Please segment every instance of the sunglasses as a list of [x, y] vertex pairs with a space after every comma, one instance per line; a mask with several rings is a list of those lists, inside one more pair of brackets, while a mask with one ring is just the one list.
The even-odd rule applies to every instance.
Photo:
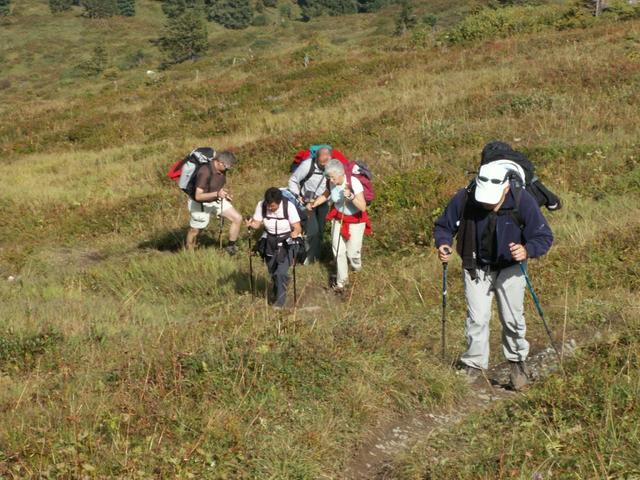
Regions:
[[490, 182], [493, 184], [499, 185], [504, 183], [507, 179], [506, 177], [503, 179], [502, 180], [493, 178], [491, 179], [490, 179], [487, 177], [482, 176], [478, 176], [478, 181], [483, 182]]

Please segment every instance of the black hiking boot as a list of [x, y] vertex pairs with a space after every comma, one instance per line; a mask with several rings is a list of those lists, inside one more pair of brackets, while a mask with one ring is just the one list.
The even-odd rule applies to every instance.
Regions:
[[510, 387], [515, 391], [519, 391], [526, 386], [529, 382], [529, 374], [528, 370], [524, 361], [517, 362], [510, 362]]
[[225, 247], [225, 252], [231, 256], [234, 256], [237, 252], [238, 249], [235, 243], [234, 244], [230, 244]]

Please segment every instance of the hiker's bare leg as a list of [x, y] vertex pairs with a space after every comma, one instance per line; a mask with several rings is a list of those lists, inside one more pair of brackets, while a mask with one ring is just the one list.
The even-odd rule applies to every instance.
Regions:
[[233, 207], [224, 210], [222, 216], [231, 222], [229, 237], [229, 241], [233, 242], [237, 241], [242, 223], [242, 215]]
[[199, 229], [193, 228], [189, 228], [188, 232], [187, 233], [185, 247], [188, 250], [194, 250], [196, 245], [196, 240], [201, 230]]

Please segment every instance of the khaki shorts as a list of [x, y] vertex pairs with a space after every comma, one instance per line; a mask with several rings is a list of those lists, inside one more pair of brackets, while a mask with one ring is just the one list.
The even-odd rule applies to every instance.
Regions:
[[228, 210], [232, 208], [232, 203], [228, 200], [224, 200], [222, 203], [220, 200], [212, 202], [204, 203], [196, 202], [190, 199], [188, 202], [188, 207], [190, 214], [190, 227], [197, 229], [204, 229], [209, 225], [212, 214], [218, 217]]

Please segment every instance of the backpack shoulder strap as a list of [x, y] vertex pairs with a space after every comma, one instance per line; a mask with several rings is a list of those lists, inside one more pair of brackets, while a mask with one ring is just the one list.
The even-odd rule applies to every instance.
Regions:
[[309, 171], [301, 181], [300, 184], [301, 189], [307, 181], [315, 174], [315, 171], [317, 167], [317, 164], [315, 159], [311, 158], [311, 165]]
[[515, 201], [515, 206], [512, 208], [501, 210], [497, 213], [500, 215], [510, 215], [516, 223], [521, 230], [523, 230], [525, 225], [524, 220], [520, 213], [520, 206], [523, 188], [519, 186], [512, 189], [514, 195]]
[[[282, 202], [282, 206], [284, 215], [284, 219], [288, 220], [289, 218], [288, 207], [289, 203], [288, 199], [287, 199], [283, 197]], [[262, 214], [263, 220], [267, 218], [274, 218], [277, 220], [279, 219], [276, 217], [267, 217], [267, 206], [263, 199], [262, 206]]]
[[518, 225], [521, 230], [524, 229], [524, 220], [520, 213], [520, 205], [522, 196], [523, 188], [521, 187], [516, 188], [514, 193], [515, 199], [515, 206], [512, 210], [512, 215], [514, 219]]
[[470, 195], [472, 194], [474, 190], [476, 185], [475, 183], [475, 179], [468, 184], [469, 185], [465, 188], [463, 200], [461, 207], [460, 221], [461, 221], [465, 218], [465, 214], [467, 210], [467, 207]]

